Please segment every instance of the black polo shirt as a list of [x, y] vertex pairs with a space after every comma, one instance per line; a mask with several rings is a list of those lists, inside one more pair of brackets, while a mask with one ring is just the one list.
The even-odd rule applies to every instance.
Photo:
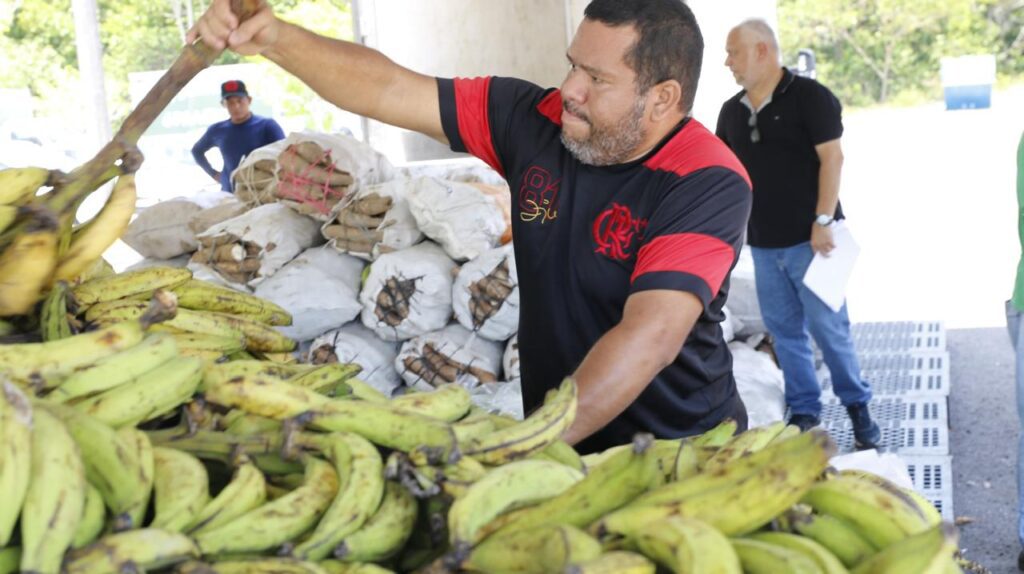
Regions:
[[658, 375], [626, 411], [578, 447], [588, 453], [629, 441], [636, 431], [649, 431], [660, 437], [675, 437], [702, 432], [726, 417], [736, 417], [745, 425], [746, 415], [732, 376], [732, 359], [719, 325], [728, 289], [727, 275], [737, 260], [750, 207], [750, 186], [741, 163], [715, 136], [694, 120], [687, 121], [644, 157], [622, 165], [595, 168], [578, 162], [560, 142], [562, 102], [559, 91], [508, 78], [438, 79], [443, 127], [454, 151], [469, 152], [485, 161], [506, 178], [512, 191], [512, 224], [520, 291], [519, 349], [525, 410], [530, 411], [542, 403], [545, 392], [573, 373], [596, 341], [621, 320], [626, 299], [631, 293], [653, 289], [673, 289], [694, 293], [706, 307], [675, 361]]
[[[788, 247], [809, 241], [813, 222], [816, 217], [820, 163], [814, 146], [840, 138], [843, 132], [840, 102], [828, 89], [814, 80], [798, 76], [783, 68], [783, 76], [768, 102], [757, 113], [757, 127], [761, 141], [752, 142], [749, 101], [744, 103], [746, 91], [742, 91], [725, 102], [719, 115], [716, 133], [735, 153], [746, 168], [753, 183], [753, 204], [747, 240], [751, 246], [771, 248]], [[837, 204], [835, 219], [843, 219], [842, 206]]]

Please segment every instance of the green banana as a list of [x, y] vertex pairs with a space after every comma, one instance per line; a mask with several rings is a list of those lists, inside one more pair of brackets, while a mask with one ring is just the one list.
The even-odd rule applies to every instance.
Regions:
[[136, 445], [126, 440], [111, 428], [96, 419], [67, 406], [45, 401], [37, 401], [35, 411], [45, 410], [62, 420], [78, 445], [84, 463], [87, 480], [99, 489], [106, 505], [113, 515], [117, 529], [139, 526], [130, 519], [140, 505], [144, 506], [149, 498], [149, 488], [142, 475], [141, 465], [136, 452]]
[[747, 574], [777, 574], [785, 572], [787, 574], [822, 574], [823, 572], [812, 559], [800, 552], [784, 547], [755, 540], [739, 538], [732, 541], [733, 547], [742, 565], [743, 572]]
[[234, 337], [223, 337], [193, 333], [176, 333], [171, 335], [177, 344], [178, 348], [183, 350], [206, 351], [216, 351], [223, 354], [227, 354], [243, 350], [245, 343], [244, 336]]
[[288, 326], [292, 324], [292, 317], [288, 311], [267, 300], [231, 289], [222, 287], [201, 280], [193, 279], [174, 287], [172, 291], [177, 295], [179, 307], [200, 311], [215, 311], [244, 316], [250, 319], [276, 326]]
[[22, 507], [20, 526], [22, 552], [20, 566], [22, 571], [43, 574], [59, 574], [64, 551], [70, 546], [77, 527], [83, 515], [86, 488], [85, 475], [78, 447], [62, 422], [44, 409], [33, 412], [31, 480]]
[[504, 515], [494, 520], [479, 532], [485, 537], [492, 532], [511, 531], [535, 528], [542, 525], [560, 523], [580, 527], [584, 527], [627, 504], [659, 480], [657, 462], [650, 450], [653, 438], [645, 433], [634, 436], [632, 449], [620, 452], [603, 464], [591, 470], [584, 479], [567, 488], [564, 492], [539, 504]]
[[782, 432], [786, 425], [782, 421], [750, 429], [733, 437], [718, 449], [716, 453], [703, 464], [703, 471], [712, 472], [723, 467], [732, 461], [763, 449], [767, 445]]
[[555, 441], [569, 428], [575, 418], [577, 402], [577, 391], [575, 381], [567, 377], [557, 389], [546, 398], [544, 404], [519, 423], [483, 436], [468, 440], [459, 446], [463, 455], [470, 456], [488, 464], [497, 465], [528, 456], [547, 447]]
[[875, 554], [876, 550], [859, 532], [856, 528], [844, 520], [828, 514], [812, 513], [809, 508], [803, 505], [798, 505], [786, 512], [785, 521], [791, 530], [817, 542], [833, 553], [848, 568], [852, 568], [867, 558]]
[[158, 289], [165, 289], [172, 288], [191, 279], [192, 273], [189, 269], [155, 266], [135, 271], [124, 272], [114, 275], [97, 278], [82, 283], [72, 288], [72, 293], [78, 303], [84, 308], [106, 301], [121, 299], [142, 293], [152, 292]]
[[108, 535], [85, 547], [71, 551], [67, 557], [65, 565], [65, 574], [94, 574], [102, 572], [141, 572], [157, 570], [199, 556], [198, 548], [190, 538], [179, 533], [152, 528], [146, 528], [127, 531]]
[[[628, 506], [603, 517], [591, 527], [602, 540], [619, 536], [629, 537], [646, 524], [672, 516], [696, 518], [708, 523], [728, 536], [741, 535], [758, 529], [800, 500], [824, 470], [836, 447], [824, 430], [812, 430], [807, 433], [813, 440], [807, 447], [784, 452], [764, 462], [752, 471], [741, 464], [770, 450], [765, 449], [746, 458], [737, 460], [716, 473], [709, 473], [710, 486], [691, 495], [657, 500], [653, 502], [642, 497]], [[688, 481], [697, 480], [706, 475], [701, 473]], [[674, 484], [668, 484], [653, 492], [670, 488]], [[796, 437], [779, 445], [785, 445], [801, 438]]]
[[673, 517], [665, 520], [651, 523], [637, 532], [632, 541], [640, 552], [655, 560], [673, 572], [713, 572], [723, 574], [742, 574], [740, 562], [728, 538], [711, 526], [699, 520], [679, 517]]
[[726, 418], [717, 425], [702, 434], [686, 438], [697, 448], [711, 447], [716, 449], [728, 443], [735, 434], [738, 428], [737, 422], [731, 418]]
[[[363, 369], [358, 365], [353, 363], [349, 364], [335, 363], [316, 366], [308, 371], [296, 374], [286, 380], [291, 384], [311, 389], [319, 393], [333, 397], [351, 394], [352, 388], [348, 383]], [[382, 402], [388, 401], [386, 397], [378, 393]]]
[[329, 556], [337, 545], [347, 536], [357, 531], [378, 509], [384, 493], [383, 462], [376, 447], [360, 435], [348, 433], [334, 433], [325, 437], [315, 437], [326, 455], [333, 463], [339, 478], [339, 487], [336, 496], [310, 536], [295, 547], [293, 554], [301, 560], [321, 560]]
[[189, 358], [174, 358], [131, 381], [74, 404], [74, 408], [88, 414], [112, 427], [133, 426], [156, 418], [173, 410], [190, 399], [198, 386], [202, 376], [202, 360], [190, 356]]
[[565, 569], [564, 574], [656, 574], [656, 565], [641, 554], [625, 551], [610, 551], [590, 560], [574, 563]]
[[586, 473], [586, 467], [580, 455], [573, 447], [563, 440], [559, 439], [550, 444], [548, 447], [535, 454], [533, 458], [548, 460], [576, 469], [582, 473]]
[[41, 343], [28, 343], [8, 345], [0, 345], [0, 374], [6, 374], [14, 383], [40, 390], [48, 390], [53, 388], [67, 376], [106, 357], [127, 349], [141, 342], [144, 336], [143, 324], [139, 321], [131, 321], [63, 339]]
[[248, 457], [242, 457], [231, 481], [214, 499], [204, 506], [187, 527], [185, 531], [193, 535], [211, 530], [232, 521], [239, 516], [262, 505], [267, 500], [266, 480], [263, 474]]
[[852, 570], [852, 574], [897, 574], [913, 572], [923, 574], [943, 574], [949, 571], [951, 562], [958, 545], [958, 533], [956, 527], [949, 523], [943, 522], [894, 543], [871, 558], [865, 561]]
[[519, 573], [528, 574], [561, 574], [570, 564], [596, 559], [601, 553], [600, 542], [578, 528], [568, 525], [547, 525], [540, 527], [495, 534], [476, 546], [460, 566], [466, 570], [507, 574]]
[[473, 458], [463, 457], [454, 463], [442, 466], [412, 466], [412, 474], [424, 492], [428, 492], [439, 489], [454, 500], [458, 500], [465, 495], [469, 487], [487, 474], [488, 469]]
[[358, 378], [353, 377], [345, 381], [350, 390], [352, 398], [375, 403], [387, 403], [390, 399], [374, 387]]
[[153, 451], [155, 470], [154, 492], [155, 496], [155, 515], [149, 527], [177, 532], [181, 532], [190, 525], [210, 500], [208, 486], [209, 480], [206, 468], [199, 459], [190, 454], [173, 448], [155, 447]]
[[476, 542], [483, 527], [499, 516], [507, 512], [532, 505], [559, 495], [584, 478], [583, 474], [575, 469], [551, 461], [528, 459], [510, 463], [494, 469], [470, 486], [464, 495], [455, 501], [448, 513], [449, 535], [453, 548], [462, 549]]
[[40, 324], [40, 330], [44, 341], [53, 341], [67, 338], [73, 335], [72, 329], [67, 315], [68, 311], [67, 299], [69, 291], [67, 283], [63, 281], [57, 281], [53, 286], [41, 305]]
[[405, 487], [393, 481], [387, 481], [382, 501], [379, 507], [360, 529], [347, 535], [334, 549], [334, 556], [345, 562], [375, 562], [387, 559], [396, 554], [405, 544], [412, 532], [418, 511], [416, 501]]
[[395, 574], [392, 570], [370, 563], [346, 563], [335, 560], [320, 561], [319, 566], [328, 574]]
[[306, 456], [305, 483], [300, 487], [274, 500], [260, 506], [219, 527], [196, 534], [195, 539], [203, 554], [237, 553], [242, 552], [259, 552], [270, 549], [295, 539], [313, 527], [333, 501], [339, 487], [337, 474], [330, 464], [314, 457]]
[[798, 425], [787, 424], [772, 440], [771, 442], [780, 442], [796, 436], [802, 432]]
[[71, 548], [80, 548], [96, 540], [103, 530], [105, 524], [106, 512], [102, 496], [97, 488], [87, 482], [82, 516], [75, 530], [71, 543]]
[[395, 409], [403, 412], [425, 416], [449, 422], [453, 422], [463, 417], [468, 411], [472, 403], [469, 392], [461, 385], [454, 383], [438, 386], [435, 391], [410, 393], [392, 399], [390, 404]]
[[781, 532], [760, 532], [749, 535], [750, 539], [780, 546], [801, 553], [817, 564], [822, 574], [848, 574], [848, 570], [838, 557], [826, 548], [809, 538], [799, 535]]
[[926, 520], [928, 526], [934, 526], [942, 522], [942, 518], [941, 514], [935, 506], [914, 489], [903, 488], [890, 481], [885, 478], [869, 472], [855, 469], [846, 469], [839, 472], [840, 476], [857, 476], [870, 481], [898, 495], [903, 494], [910, 498], [919, 509]]
[[58, 173], [41, 167], [14, 167], [0, 170], [0, 205], [20, 205], [25, 203], [35, 196], [39, 188], [52, 182]]
[[0, 549], [9, 543], [23, 503], [31, 475], [30, 470], [32, 462], [32, 428], [33, 412], [29, 400], [19, 388], [8, 382], [0, 382], [0, 497], [4, 502], [0, 507]]
[[684, 440], [680, 442], [679, 447], [675, 454], [675, 458], [672, 465], [671, 476], [667, 482], [682, 481], [692, 477], [700, 471], [700, 462], [698, 452], [698, 447], [694, 446], [693, 442]]
[[271, 432], [280, 432], [283, 428], [283, 423], [273, 419], [256, 415], [249, 414], [244, 411], [238, 409], [234, 409], [226, 414], [222, 420], [225, 433], [244, 436], [255, 434]]
[[928, 518], [908, 495], [901, 492], [894, 492], [860, 476], [840, 475], [817, 483], [805, 495], [803, 501], [819, 512], [833, 515], [849, 522], [876, 548], [881, 550], [906, 537], [928, 529]]
[[176, 574], [327, 574], [327, 570], [312, 562], [302, 561], [290, 558], [273, 558], [262, 557], [245, 560], [220, 560], [210, 563], [205, 563], [192, 561], [181, 565], [175, 570]]
[[48, 396], [49, 399], [64, 402], [113, 388], [145, 375], [177, 355], [178, 348], [172, 336], [160, 333], [147, 335], [139, 344], [98, 361], [94, 364], [71, 374]]
[[20, 570], [21, 547], [6, 547], [0, 549], [0, 574], [19, 574]]
[[128, 426], [117, 430], [117, 434], [129, 447], [133, 447], [133, 454], [137, 462], [136, 473], [141, 485], [140, 489], [145, 495], [127, 512], [131, 524], [141, 526], [149, 506], [149, 501], [151, 497], [155, 480], [155, 471], [154, 450], [147, 434], [133, 427]]

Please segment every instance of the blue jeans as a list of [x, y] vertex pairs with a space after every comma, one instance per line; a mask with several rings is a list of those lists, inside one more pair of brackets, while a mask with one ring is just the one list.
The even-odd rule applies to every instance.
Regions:
[[815, 372], [813, 351], [810, 342], [811, 335], [822, 352], [824, 361], [830, 371], [833, 388], [843, 405], [866, 403], [872, 398], [870, 387], [862, 378], [850, 331], [850, 325], [845, 303], [839, 312], [835, 312], [804, 286], [802, 280], [813, 257], [813, 252], [808, 241], [791, 247], [781, 248], [752, 248], [756, 286], [760, 307], [765, 324], [774, 341], [774, 350], [784, 376], [786, 401], [791, 413], [820, 417], [821, 405], [821, 389]]
[[[1020, 333], [1020, 329], [1024, 327], [1024, 323], [1021, 319], [1022, 312], [1016, 309], [1011, 301], [1006, 301], [1006, 308], [1007, 326], [1011, 342], [1014, 346], [1016, 358], [1016, 396], [1018, 416], [1022, 427], [1024, 427], [1024, 338]], [[1018, 445], [1018, 469], [1017, 473], [1018, 491], [1018, 535], [1020, 543], [1024, 548], [1024, 433], [1021, 433]]]

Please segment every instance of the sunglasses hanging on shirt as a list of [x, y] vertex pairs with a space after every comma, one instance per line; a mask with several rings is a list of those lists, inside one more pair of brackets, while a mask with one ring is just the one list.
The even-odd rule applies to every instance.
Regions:
[[761, 136], [757, 124], [757, 113], [752, 112], [749, 117], [748, 122], [748, 126], [751, 128], [750, 137], [751, 142], [755, 144], [760, 142]]

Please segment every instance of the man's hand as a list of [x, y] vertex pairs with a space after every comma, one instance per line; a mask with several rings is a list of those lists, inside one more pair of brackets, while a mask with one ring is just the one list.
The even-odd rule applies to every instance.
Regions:
[[280, 22], [275, 16], [266, 1], [260, 0], [258, 10], [240, 26], [238, 18], [231, 9], [230, 0], [213, 0], [209, 8], [186, 34], [186, 42], [190, 44], [199, 39], [212, 48], [222, 50], [226, 48], [243, 55], [252, 55], [259, 54], [274, 45], [277, 40]]
[[832, 230], [830, 226], [824, 226], [812, 223], [811, 246], [814, 253], [819, 253], [827, 257], [834, 247]]

